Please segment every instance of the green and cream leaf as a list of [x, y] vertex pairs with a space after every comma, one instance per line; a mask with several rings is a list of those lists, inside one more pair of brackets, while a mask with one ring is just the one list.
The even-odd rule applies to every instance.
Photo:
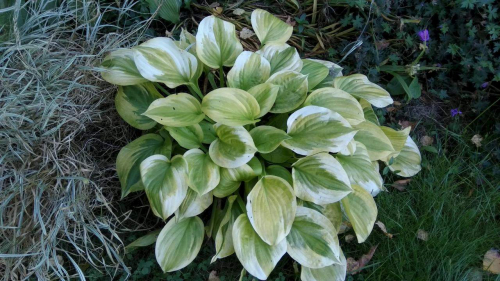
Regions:
[[233, 226], [233, 232], [232, 234], [235, 253], [247, 272], [262, 280], [266, 280], [281, 258], [286, 252], [287, 247], [285, 239], [275, 245], [271, 246], [262, 240], [253, 228], [246, 214], [241, 214], [235, 222]]
[[107, 56], [106, 56], [101, 64], [103, 70], [101, 73], [103, 79], [108, 82], [114, 84], [124, 86], [142, 84], [149, 81], [141, 75], [135, 64], [134, 59], [134, 51], [129, 49], [119, 49], [112, 52]]
[[197, 124], [204, 119], [205, 115], [202, 111], [201, 105], [197, 99], [190, 95], [185, 93], [178, 93], [167, 97], [155, 100], [148, 108], [144, 115], [163, 125], [171, 127], [183, 127]]
[[219, 123], [230, 126], [240, 126], [255, 123], [259, 121], [257, 118], [260, 113], [260, 106], [256, 99], [246, 91], [235, 88], [220, 88], [212, 91], [204, 97], [201, 106], [204, 113], [213, 120]]
[[250, 134], [244, 127], [240, 126], [233, 127], [221, 124], [216, 124], [215, 127], [216, 133], [218, 138], [212, 142], [209, 148], [209, 153], [211, 158], [218, 166], [226, 168], [235, 168], [247, 163], [251, 160], [257, 150]]
[[260, 112], [257, 118], [259, 118], [265, 115], [270, 111], [274, 104], [276, 100], [278, 93], [280, 89], [280, 86], [269, 83], [264, 83], [255, 86], [248, 90], [248, 93], [252, 95], [256, 99], [258, 103], [260, 108]]
[[301, 281], [343, 281], [346, 279], [347, 267], [347, 261], [342, 251], [340, 257], [341, 262], [338, 264], [333, 264], [329, 266], [315, 269], [302, 266], [301, 275]]
[[203, 130], [199, 124], [195, 124], [190, 126], [182, 127], [166, 127], [166, 129], [170, 134], [179, 144], [182, 147], [189, 149], [199, 148], [202, 144], [203, 138]]
[[386, 90], [374, 83], [370, 82], [366, 76], [361, 74], [353, 74], [353, 75], [338, 77], [334, 79], [333, 83], [333, 87], [340, 89], [358, 98], [367, 100], [368, 102], [377, 107], [382, 108], [394, 103], [390, 95]]
[[252, 12], [251, 21], [252, 27], [260, 41], [262, 45], [270, 43], [286, 43], [291, 36], [293, 31], [293, 27], [287, 24], [268, 12], [261, 9], [257, 9]]
[[116, 160], [116, 167], [121, 187], [121, 197], [123, 198], [133, 191], [143, 190], [144, 188], [141, 180], [140, 167], [141, 162], [148, 157], [155, 154], [161, 154], [170, 157], [172, 146], [172, 142], [167, 133], [166, 139], [156, 134], [146, 134], [128, 144], [120, 150]]
[[363, 242], [367, 239], [373, 228], [378, 213], [376, 204], [371, 194], [363, 188], [358, 185], [352, 184], [353, 192], [340, 201], [349, 220], [352, 225], [359, 243]]
[[142, 130], [147, 130], [153, 128], [157, 123], [149, 117], [142, 115], [154, 100], [164, 97], [156, 90], [153, 84], [149, 83], [145, 83], [140, 85], [120, 86], [119, 85], [117, 94], [115, 98], [115, 106], [119, 115], [129, 124], [135, 128]]
[[178, 155], [173, 157], [171, 161], [166, 157], [162, 155], [153, 155], [143, 160], [140, 166], [141, 178], [152, 210], [155, 215], [165, 220], [173, 214], [179, 207], [186, 196], [188, 189], [188, 184], [187, 171], [188, 167], [187, 163], [183, 157]]
[[382, 190], [384, 190], [383, 184], [383, 180], [377, 167], [374, 167], [370, 158], [368, 152], [364, 144], [358, 142], [356, 145], [356, 151], [352, 156], [338, 155], [336, 157], [346, 172], [350, 180], [351, 184], [356, 184], [362, 187], [367, 191], [373, 196], [375, 196]]
[[286, 70], [273, 74], [266, 82], [279, 86], [279, 88], [276, 99], [273, 106], [269, 112], [276, 113], [284, 113], [289, 112], [299, 107], [303, 103], [307, 96], [308, 86], [307, 76], [294, 71], [290, 71]]
[[198, 66], [198, 61], [196, 57], [190, 53], [177, 47], [174, 41], [169, 38], [163, 37], [158, 37], [149, 40], [134, 48], [134, 60], [138, 70], [143, 77], [151, 81], [165, 83], [168, 87], [173, 88], [183, 85], [197, 83], [200, 74], [197, 70]]
[[269, 175], [261, 178], [253, 188], [247, 198], [247, 203], [246, 208], [248, 217], [254, 229], [263, 241], [270, 245], [278, 245], [289, 233], [293, 223], [297, 206], [293, 189], [287, 181], [279, 177]]
[[199, 59], [206, 65], [212, 68], [217, 69], [226, 66], [233, 66], [237, 57], [243, 52], [243, 48], [237, 37], [234, 24], [222, 20], [213, 16], [203, 18], [199, 25], [196, 37], [196, 51]]
[[292, 174], [295, 192], [296, 196], [301, 199], [322, 205], [337, 202], [352, 192], [351, 185], [347, 174], [339, 162], [332, 156], [327, 153], [320, 153], [309, 156], [300, 159], [292, 165]]
[[164, 272], [172, 272], [184, 268], [192, 262], [200, 251], [203, 242], [204, 234], [204, 226], [202, 220], [198, 217], [191, 217], [178, 221], [171, 219], [160, 232], [156, 242], [155, 251], [156, 260]]
[[358, 131], [354, 137], [355, 140], [365, 145], [369, 156], [371, 161], [374, 161], [384, 159], [396, 152], [390, 140], [381, 128], [373, 123], [369, 121], [365, 121], [353, 126]]
[[387, 162], [386, 163], [391, 171], [396, 172], [397, 175], [404, 177], [411, 177], [418, 173], [421, 169], [421, 155], [419, 150], [416, 144], [409, 135], [405, 144], [400, 153], [394, 159], [391, 165]]
[[301, 155], [310, 155], [315, 153], [324, 151], [336, 153], [346, 147], [356, 134], [356, 130], [351, 127], [347, 120], [337, 113], [323, 107], [309, 105], [298, 110], [291, 114], [287, 121], [287, 134], [292, 138], [283, 141], [282, 145]]
[[304, 106], [313, 105], [327, 108], [339, 114], [343, 117], [352, 125], [358, 124], [363, 121], [365, 121], [364, 116], [363, 110], [359, 102], [351, 95], [341, 90], [329, 87], [318, 89], [310, 94], [304, 102]]
[[337, 231], [329, 219], [319, 212], [309, 208], [303, 207], [298, 207], [294, 221], [290, 232], [286, 238], [287, 242], [287, 253], [295, 260], [303, 266], [311, 268], [322, 268], [336, 263], [340, 263], [340, 255], [341, 251], [337, 235]]
[[281, 130], [271, 126], [258, 126], [251, 130], [250, 133], [257, 149], [261, 153], [269, 153], [275, 150], [280, 145], [282, 141], [290, 138], [285, 132]]
[[234, 88], [238, 88], [246, 91], [255, 86], [264, 83], [270, 76], [270, 65], [268, 61], [263, 57], [259, 54], [250, 52], [248, 51], [244, 51], [238, 56], [234, 65], [228, 73], [227, 76], [227, 80], [229, 87]]
[[188, 167], [188, 183], [189, 187], [195, 191], [200, 195], [206, 194], [213, 190], [220, 182], [220, 168], [212, 160], [209, 155], [198, 149], [191, 149], [184, 153], [183, 157], [187, 161]]
[[308, 87], [309, 89], [313, 89], [322, 81], [329, 75], [329, 71], [328, 67], [320, 63], [310, 59], [303, 59], [302, 62], [303, 62], [303, 66], [300, 72], [301, 73], [305, 75], [307, 75], [308, 83]]
[[208, 208], [210, 207], [213, 201], [213, 196], [210, 192], [200, 196], [197, 192], [189, 188], [186, 196], [176, 212], [175, 213], [175, 220], [182, 220], [183, 218], [187, 218], [196, 216], [200, 214]]
[[303, 63], [296, 49], [292, 47], [287, 44], [281, 43], [271, 43], [264, 46], [261, 50], [257, 51], [257, 53], [263, 56], [270, 63], [271, 71], [271, 75], [281, 71], [291, 71], [300, 72], [303, 66]]

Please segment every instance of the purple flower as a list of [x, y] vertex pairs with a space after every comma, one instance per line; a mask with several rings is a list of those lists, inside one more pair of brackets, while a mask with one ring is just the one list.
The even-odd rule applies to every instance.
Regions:
[[481, 84], [481, 87], [484, 88], [488, 87], [489, 83], [487, 82], [483, 82], [485, 83]]
[[462, 112], [457, 108], [455, 109], [451, 109], [451, 116], [454, 117], [457, 115], [462, 115]]
[[430, 40], [429, 33], [427, 29], [424, 30], [420, 31], [419, 30], [418, 35], [419, 37], [422, 42], [426, 42]]

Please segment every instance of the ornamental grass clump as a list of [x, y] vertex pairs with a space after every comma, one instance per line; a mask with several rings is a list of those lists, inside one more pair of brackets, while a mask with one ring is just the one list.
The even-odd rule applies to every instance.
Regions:
[[[252, 13], [251, 20], [254, 31], [262, 44], [257, 52], [245, 51], [237, 38], [234, 25], [212, 16], [202, 19], [196, 37], [183, 29], [178, 42], [168, 38], [154, 38], [134, 48], [117, 50], [103, 60], [103, 78], [119, 86], [116, 101], [117, 110], [124, 120], [134, 127], [146, 131], [143, 135], [123, 148], [117, 157], [117, 169], [124, 197], [131, 192], [144, 190], [154, 214], [167, 222], [156, 240], [156, 258], [163, 271], [169, 272], [181, 269], [191, 263], [200, 250], [205, 235], [214, 238], [216, 251], [213, 262], [235, 253], [247, 272], [260, 279], [266, 279], [285, 252], [302, 265], [301, 280], [344, 280], [346, 273], [346, 260], [340, 247], [337, 235], [344, 216], [352, 224], [359, 243], [366, 241], [376, 220], [377, 209], [373, 196], [384, 189], [378, 160], [399, 176], [409, 177], [419, 172], [421, 159], [417, 146], [409, 136], [410, 128], [399, 131], [380, 125], [372, 106], [385, 107], [393, 102], [389, 93], [360, 74], [342, 76], [341, 67], [329, 61], [301, 59], [296, 49], [286, 44], [292, 34], [293, 28], [266, 11], [258, 9]], [[160, 82], [169, 88], [186, 87], [190, 93], [169, 94]], [[197, 84], [203, 74], [209, 82], [212, 90], [202, 91]], [[209, 220], [204, 223], [198, 216], [207, 209]], [[232, 67], [226, 74], [223, 67]]]

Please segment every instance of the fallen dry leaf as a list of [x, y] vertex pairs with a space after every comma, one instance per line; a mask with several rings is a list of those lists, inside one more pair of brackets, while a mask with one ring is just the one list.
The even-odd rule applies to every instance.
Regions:
[[489, 271], [490, 272], [494, 274], [500, 274], [500, 254], [499, 250], [495, 249], [489, 249], [491, 250], [487, 251], [484, 257], [483, 262], [483, 270]]
[[237, 16], [244, 14], [245, 12], [246, 11], [240, 8], [238, 8], [234, 10], [233, 13], [235, 15], [239, 15]]
[[286, 22], [287, 24], [292, 26], [293, 28], [296, 24], [296, 21], [292, 20], [293, 19], [289, 16], [288, 15]]
[[428, 241], [428, 232], [424, 231], [426, 230], [418, 229], [417, 234], [417, 238], [424, 241]]
[[395, 101], [392, 103], [396, 106], [401, 106], [401, 102], [397, 101]]
[[396, 110], [396, 108], [394, 107], [388, 107], [386, 108], [387, 112], [392, 112]]
[[405, 179], [401, 180], [398, 180], [393, 183], [392, 186], [393, 187], [400, 191], [404, 191], [406, 190], [405, 186], [406, 187], [411, 180], [412, 179]]
[[482, 145], [481, 143], [483, 139], [479, 134], [477, 134], [473, 136], [471, 140], [473, 144], [477, 147], [481, 147]]
[[221, 15], [223, 12], [223, 8], [221, 7], [217, 7], [213, 9], [214, 13], [214, 14], [219, 15]]
[[208, 281], [220, 281], [220, 278], [217, 276], [217, 272], [215, 271], [211, 271], [209, 275]]
[[393, 238], [393, 234], [387, 232], [387, 230], [385, 224], [380, 221], [377, 221], [375, 224], [379, 227], [386, 236], [392, 239]]
[[253, 36], [254, 35], [256, 34], [251, 30], [245, 27], [245, 28], [242, 29], [240, 33], [240, 38], [243, 39], [247, 39]]
[[350, 274], [354, 275], [358, 273], [362, 270], [364, 266], [366, 266], [373, 256], [376, 250], [378, 245], [371, 247], [371, 248], [368, 253], [363, 255], [358, 261], [351, 257], [347, 258], [347, 272]]
[[349, 222], [342, 222], [339, 228], [338, 234], [342, 234], [349, 230], [349, 229], [353, 227], [352, 226]]
[[376, 47], [378, 50], [382, 50], [387, 48], [389, 46], [389, 42], [385, 40], [383, 40], [375, 42]]
[[348, 243], [352, 242], [354, 240], [355, 236], [350, 234], [349, 234], [345, 236], [345, 241]]
[[406, 127], [411, 127], [412, 132], [416, 126], [416, 122], [406, 121], [401, 121], [401, 120], [398, 122], [399, 124], [402, 128], [403, 129], [408, 128]]
[[432, 137], [426, 135], [422, 137], [420, 141], [423, 146], [431, 146], [433, 144], [434, 140]]

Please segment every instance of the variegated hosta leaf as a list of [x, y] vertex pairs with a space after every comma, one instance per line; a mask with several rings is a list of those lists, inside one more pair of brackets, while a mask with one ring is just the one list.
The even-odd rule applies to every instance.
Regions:
[[365, 120], [369, 121], [379, 126], [380, 126], [380, 124], [377, 116], [371, 104], [367, 101], [363, 99], [360, 99], [359, 102], [363, 110]]
[[168, 87], [172, 88], [197, 82], [200, 73], [197, 72], [198, 62], [195, 56], [184, 50], [178, 48], [172, 39], [163, 37], [158, 37], [149, 40], [134, 48], [135, 52], [134, 59], [136, 66], [143, 77], [151, 81], [165, 83]]
[[303, 266], [311, 268], [322, 268], [336, 263], [340, 263], [340, 255], [341, 251], [337, 235], [337, 231], [331, 222], [323, 215], [319, 212], [309, 208], [303, 207], [297, 207], [296, 215], [290, 232], [286, 238], [287, 242], [287, 253], [295, 260]]
[[213, 16], [209, 16], [204, 18], [200, 23], [196, 37], [196, 51], [199, 59], [205, 64], [212, 68], [218, 69], [223, 66], [232, 66], [239, 54], [243, 51], [243, 47], [237, 38], [234, 24], [222, 20]]
[[341, 115], [326, 108], [311, 105], [302, 108], [294, 112], [287, 120], [287, 134], [292, 138], [283, 141], [282, 145], [301, 155], [310, 155], [318, 152], [325, 151], [336, 153], [343, 149], [352, 139], [356, 133], [356, 130], [352, 128], [350, 124]]
[[366, 100], [373, 105], [380, 108], [385, 107], [393, 103], [393, 101], [390, 95], [386, 90], [374, 83], [370, 82], [366, 76], [361, 74], [353, 74], [353, 75], [338, 77], [334, 79], [333, 84], [334, 87], [342, 90], [358, 98], [361, 98]]
[[359, 130], [354, 137], [355, 140], [365, 145], [367, 149], [371, 161], [385, 159], [395, 151], [389, 138], [385, 134], [383, 130], [378, 126], [373, 123], [368, 121], [365, 121], [353, 126], [354, 129]]
[[314, 210], [323, 214], [323, 209], [324, 209], [323, 205], [316, 204], [308, 201], [303, 200], [299, 198], [297, 198], [297, 205], [303, 207], [308, 208]]
[[388, 165], [388, 161], [386, 163], [389, 167], [391, 171], [400, 171], [395, 174], [400, 176], [407, 177], [411, 177], [418, 173], [421, 169], [421, 155], [419, 150], [417, 146], [409, 135], [405, 144], [398, 156], [394, 158], [392, 165]]
[[203, 133], [203, 143], [208, 144], [212, 143], [217, 137], [215, 131], [214, 124], [204, 120], [203, 120], [198, 124], [201, 126]]
[[346, 277], [347, 269], [347, 263], [346, 259], [344, 255], [341, 250], [340, 259], [340, 264], [333, 264], [329, 266], [315, 269], [302, 266], [301, 275], [301, 281], [344, 281]]
[[219, 123], [230, 126], [237, 126], [255, 123], [259, 121], [257, 118], [260, 112], [260, 107], [256, 99], [246, 91], [235, 88], [220, 88], [212, 91], [203, 98], [202, 107], [203, 112], [210, 118]]
[[302, 158], [293, 164], [292, 174], [295, 192], [296, 196], [301, 199], [318, 204], [327, 204], [337, 202], [352, 192], [351, 185], [348, 177], [345, 171], [341, 165], [334, 157], [327, 153], [320, 153]]
[[246, 164], [251, 167], [254, 172], [255, 176], [258, 176], [262, 174], [263, 169], [263, 165], [257, 157], [254, 157]]
[[335, 228], [338, 234], [340, 227], [341, 227], [343, 214], [342, 213], [340, 202], [335, 202], [337, 203], [325, 204], [327, 205], [322, 205], [323, 209], [322, 210], [322, 214], [327, 218], [328, 218]]
[[256, 53], [260, 54], [269, 61], [271, 68], [271, 75], [278, 72], [287, 70], [291, 71], [300, 72], [302, 68], [303, 63], [300, 56], [295, 48], [288, 45], [288, 44], [271, 43], [266, 45], [260, 50]]
[[219, 184], [220, 180], [220, 171], [219, 167], [213, 162], [209, 155], [198, 149], [192, 149], [185, 152], [183, 156], [187, 162], [188, 166], [188, 183], [189, 187], [195, 191], [200, 195], [204, 195], [211, 191]]
[[276, 85], [269, 83], [264, 83], [255, 86], [248, 90], [248, 93], [252, 95], [256, 99], [259, 104], [260, 108], [260, 112], [257, 118], [259, 118], [265, 115], [270, 111], [274, 104], [276, 100], [280, 87]]
[[290, 138], [285, 132], [281, 130], [271, 126], [258, 126], [251, 130], [250, 133], [253, 139], [255, 145], [257, 149], [260, 153], [269, 153], [273, 151], [280, 145], [282, 141]]
[[273, 152], [265, 154], [261, 154], [262, 158], [272, 163], [276, 163], [281, 164], [291, 160], [295, 155], [294, 154], [291, 150], [284, 147], [280, 145], [280, 146], [273, 151]]
[[209, 148], [209, 153], [212, 160], [221, 167], [228, 168], [235, 168], [241, 166], [251, 160], [257, 150], [255, 146], [252, 138], [248, 131], [242, 126], [237, 126], [233, 127], [221, 124], [216, 124], [215, 127], [216, 133], [218, 138], [212, 142]]
[[216, 188], [213, 191], [214, 196], [220, 198], [226, 197], [236, 191], [240, 186], [243, 181], [247, 181], [257, 176], [256, 175], [255, 172], [249, 164], [245, 164], [236, 168], [221, 168], [221, 176], [220, 181]]
[[155, 249], [156, 260], [164, 272], [172, 272], [184, 268], [192, 262], [198, 254], [202, 246], [204, 235], [204, 226], [202, 220], [198, 217], [191, 217], [179, 221], [171, 220], [167, 223], [160, 233], [157, 239]]
[[157, 123], [153, 120], [143, 115], [142, 115], [153, 101], [163, 97], [155, 88], [151, 83], [143, 83], [145, 84], [138, 85], [122, 86], [118, 87], [118, 91], [115, 100], [115, 106], [120, 116], [129, 124], [135, 128], [142, 130], [147, 130], [153, 128]]
[[172, 141], [168, 135], [164, 138], [156, 134], [146, 134], [128, 144], [120, 150], [116, 160], [116, 167], [121, 187], [121, 197], [123, 198], [131, 192], [144, 189], [141, 179], [140, 170], [140, 165], [143, 160], [152, 155], [157, 154], [161, 154], [170, 157], [172, 146]]
[[202, 144], [203, 138], [203, 130], [199, 124], [189, 125], [191, 126], [181, 127], [165, 127], [170, 134], [179, 144], [182, 147], [189, 149], [199, 148]]
[[266, 173], [267, 175], [271, 175], [279, 177], [285, 180], [292, 186], [293, 186], [293, 181], [291, 173], [287, 169], [282, 166], [278, 165], [271, 165], [267, 167], [266, 168]]
[[364, 242], [372, 231], [378, 213], [376, 204], [371, 194], [363, 188], [355, 184], [352, 185], [353, 192], [340, 201], [346, 214], [355, 231], [358, 243]]
[[112, 52], [107, 56], [104, 59], [101, 65], [104, 69], [101, 74], [103, 79], [110, 83], [123, 86], [141, 84], [149, 81], [142, 76], [136, 66], [134, 60], [134, 51], [129, 49], [119, 49]]
[[171, 161], [166, 157], [162, 155], [153, 155], [143, 160], [140, 166], [141, 178], [145, 188], [146, 194], [150, 203], [153, 213], [159, 217], [165, 220], [176, 211], [183, 201], [186, 196], [188, 189], [188, 184], [187, 171], [188, 167], [187, 163], [183, 157], [178, 155], [173, 157]]
[[233, 226], [233, 233], [232, 233], [235, 252], [239, 260], [242, 264], [246, 271], [261, 280], [266, 280], [281, 258], [286, 252], [286, 240], [284, 239], [278, 244], [271, 246], [262, 240], [253, 228], [246, 214], [241, 214], [235, 222]]
[[184, 93], [178, 93], [167, 97], [155, 100], [144, 114], [146, 116], [163, 125], [171, 127], [182, 127], [197, 124], [206, 116], [202, 111], [199, 101], [191, 95]]
[[405, 145], [411, 129], [411, 127], [408, 127], [403, 130], [397, 131], [391, 128], [383, 126], [380, 126], [380, 127], [384, 133], [389, 139], [395, 151], [384, 159], [380, 159], [383, 161], [389, 161], [391, 157], [397, 157], [397, 156], [401, 151]]
[[339, 151], [338, 154], [347, 156], [351, 156], [355, 153], [356, 149], [356, 141], [353, 139], [352, 139], [345, 148]]
[[285, 43], [291, 36], [293, 32], [293, 27], [287, 24], [268, 12], [261, 9], [257, 9], [252, 12], [251, 21], [252, 27], [260, 41], [262, 45], [270, 43]]
[[197, 53], [196, 52], [196, 37], [189, 32], [185, 29], [182, 29], [182, 30], [179, 37], [179, 41], [175, 41], [176, 45], [180, 48], [187, 51], [192, 54], [197, 58], [198, 62], [198, 66], [196, 72], [195, 77], [200, 77], [205, 67], [208, 71], [208, 69], [198, 57]]
[[270, 245], [277, 245], [287, 236], [294, 220], [297, 207], [294, 193], [292, 188], [287, 181], [279, 177], [267, 175], [261, 178], [253, 188], [247, 198], [247, 203], [246, 207], [248, 217], [253, 227], [263, 241]]
[[263, 83], [269, 78], [270, 74], [270, 65], [268, 61], [263, 57], [259, 54], [247, 51], [243, 51], [238, 57], [234, 65], [228, 73], [227, 76], [227, 80], [229, 87], [242, 89], [243, 90], [247, 90], [255, 86]]
[[289, 112], [299, 107], [303, 103], [307, 96], [308, 86], [307, 76], [294, 71], [282, 71], [272, 75], [267, 81], [267, 83], [271, 83], [279, 86], [279, 90], [274, 104], [270, 111], [273, 113], [282, 113]]
[[329, 69], [329, 73], [327, 77], [322, 80], [316, 87], [311, 89], [319, 89], [325, 87], [333, 87], [333, 81], [336, 77], [340, 77], [343, 76], [342, 72], [343, 68], [336, 64], [332, 62], [323, 60], [313, 59], [309, 59], [312, 61], [320, 63], [327, 67]]
[[304, 103], [305, 106], [309, 105], [313, 105], [327, 108], [333, 111], [338, 113], [348, 121], [351, 125], [361, 123], [359, 122], [365, 121], [362, 107], [359, 103], [354, 97], [347, 93], [341, 90], [329, 87], [314, 90], [307, 98]]
[[308, 87], [309, 89], [313, 89], [322, 81], [327, 77], [329, 73], [329, 68], [324, 65], [318, 62], [316, 62], [310, 59], [303, 59], [302, 62], [303, 62], [303, 66], [300, 72], [301, 73], [308, 76]]
[[200, 196], [199, 194], [190, 188], [189, 187], [187, 194], [182, 203], [176, 211], [175, 214], [175, 219], [178, 221], [184, 218], [193, 217], [199, 215], [209, 207], [210, 207], [213, 201], [213, 196], [210, 192]]
[[373, 196], [375, 196], [382, 190], [384, 190], [383, 184], [383, 180], [377, 167], [374, 167], [371, 161], [366, 148], [363, 144], [358, 142], [356, 145], [356, 149], [355, 154], [351, 156], [337, 155], [337, 159], [340, 163], [346, 172], [350, 180], [351, 184], [356, 184], [362, 187], [367, 191]]
[[234, 253], [233, 236], [232, 238], [233, 226], [235, 221], [243, 212], [237, 203], [235, 205], [235, 200], [237, 199], [237, 195], [232, 195], [234, 196], [230, 196], [226, 202], [225, 212], [222, 220], [219, 227], [215, 238], [216, 254], [211, 261], [212, 263], [219, 259], [226, 257]]

